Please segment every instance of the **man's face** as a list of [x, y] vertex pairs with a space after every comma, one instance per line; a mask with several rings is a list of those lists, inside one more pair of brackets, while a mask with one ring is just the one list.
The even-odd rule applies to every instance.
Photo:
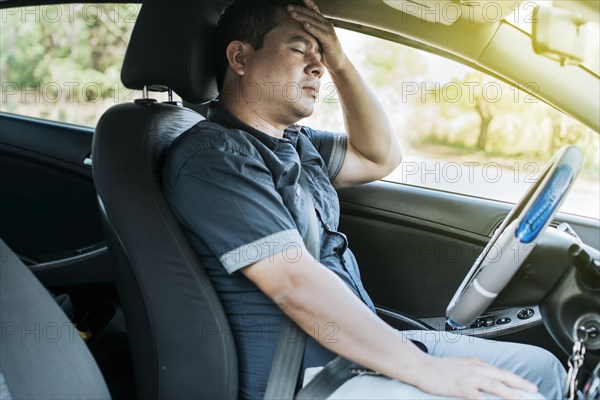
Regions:
[[246, 73], [241, 79], [241, 100], [246, 102], [251, 109], [263, 118], [275, 124], [286, 126], [312, 114], [315, 102], [318, 98], [319, 80], [325, 70], [321, 60], [320, 46], [316, 39], [304, 30], [300, 23], [291, 20], [286, 14], [279, 16], [279, 25], [265, 36], [263, 46], [259, 51], [251, 50], [246, 59]]

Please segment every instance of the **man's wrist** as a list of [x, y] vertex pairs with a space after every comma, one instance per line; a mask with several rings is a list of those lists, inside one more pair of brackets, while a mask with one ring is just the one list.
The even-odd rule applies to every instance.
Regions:
[[435, 363], [435, 358], [422, 352], [419, 350], [420, 354], [416, 354], [404, 363], [400, 368], [401, 369], [400, 376], [400, 380], [408, 384], [418, 388], [422, 387], [424, 376], [432, 367], [432, 363]]
[[344, 54], [344, 60], [335, 68], [327, 68], [328, 72], [334, 80], [337, 77], [343, 77], [356, 70], [354, 66], [348, 57]]

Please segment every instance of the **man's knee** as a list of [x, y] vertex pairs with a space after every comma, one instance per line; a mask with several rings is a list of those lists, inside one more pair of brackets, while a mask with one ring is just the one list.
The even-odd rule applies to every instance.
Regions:
[[530, 359], [541, 371], [545, 371], [548, 373], [556, 374], [560, 374], [564, 372], [564, 368], [562, 364], [557, 357], [547, 350], [539, 347], [531, 346], [533, 354], [530, 355]]
[[526, 371], [521, 375], [525, 378], [536, 384], [541, 394], [548, 399], [555, 399], [562, 398], [564, 391], [564, 385], [566, 378], [566, 371], [559, 359], [547, 350], [534, 346], [528, 345], [522, 355]]

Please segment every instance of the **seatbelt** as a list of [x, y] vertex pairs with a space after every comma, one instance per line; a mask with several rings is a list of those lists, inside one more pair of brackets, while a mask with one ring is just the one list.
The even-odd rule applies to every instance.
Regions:
[[284, 316], [274, 358], [268, 380], [264, 400], [290, 400], [294, 398], [295, 391], [304, 352], [306, 340], [306, 333], [300, 329], [296, 323]]
[[294, 400], [302, 400], [325, 399], [335, 392], [343, 383], [359, 374], [367, 372], [358, 365], [340, 356], [338, 356], [327, 364], [306, 386], [299, 391]]
[[305, 202], [309, 218], [307, 230], [305, 237], [303, 238], [306, 247], [315, 259], [320, 262], [320, 238], [318, 225], [318, 221], [313, 200], [304, 170], [302, 168], [300, 176], [299, 183], [305, 195]]
[[[270, 400], [293, 399], [306, 343], [306, 333], [300, 329], [296, 323], [284, 316], [274, 358], [268, 380], [264, 398]], [[306, 179], [304, 170], [301, 168], [299, 183], [304, 193], [305, 202], [309, 219], [306, 235], [303, 239], [306, 247], [316, 260], [320, 261], [320, 241], [317, 217], [311, 192]]]
[[[284, 316], [277, 346], [268, 380], [264, 400], [289, 400], [294, 399], [294, 395], [304, 352], [306, 341], [306, 333], [300, 329], [296, 323]], [[324, 367], [296, 396], [297, 400], [322, 399], [327, 398], [345, 382], [365, 370], [358, 365], [342, 357], [338, 356]], [[299, 182], [305, 194], [305, 201], [309, 218], [307, 233], [303, 239], [306, 247], [316, 260], [320, 262], [320, 241], [317, 217], [311, 192], [307, 182], [304, 170], [301, 170]]]

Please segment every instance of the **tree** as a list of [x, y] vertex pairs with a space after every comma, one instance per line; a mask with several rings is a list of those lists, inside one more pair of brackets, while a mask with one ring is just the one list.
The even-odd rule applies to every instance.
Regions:
[[480, 95], [475, 97], [474, 102], [474, 108], [478, 114], [480, 119], [480, 123], [479, 132], [477, 136], [476, 148], [480, 150], [485, 150], [487, 142], [489, 126], [493, 118], [493, 115], [491, 111], [491, 106], [484, 98]]
[[2, 93], [2, 110], [67, 122], [93, 125], [98, 117], [109, 104], [120, 100], [120, 70], [127, 43], [140, 5], [122, 4], [68, 4], [61, 6], [41, 6], [34, 9], [8, 9], [0, 11], [2, 19], [0, 26], [0, 74]]

